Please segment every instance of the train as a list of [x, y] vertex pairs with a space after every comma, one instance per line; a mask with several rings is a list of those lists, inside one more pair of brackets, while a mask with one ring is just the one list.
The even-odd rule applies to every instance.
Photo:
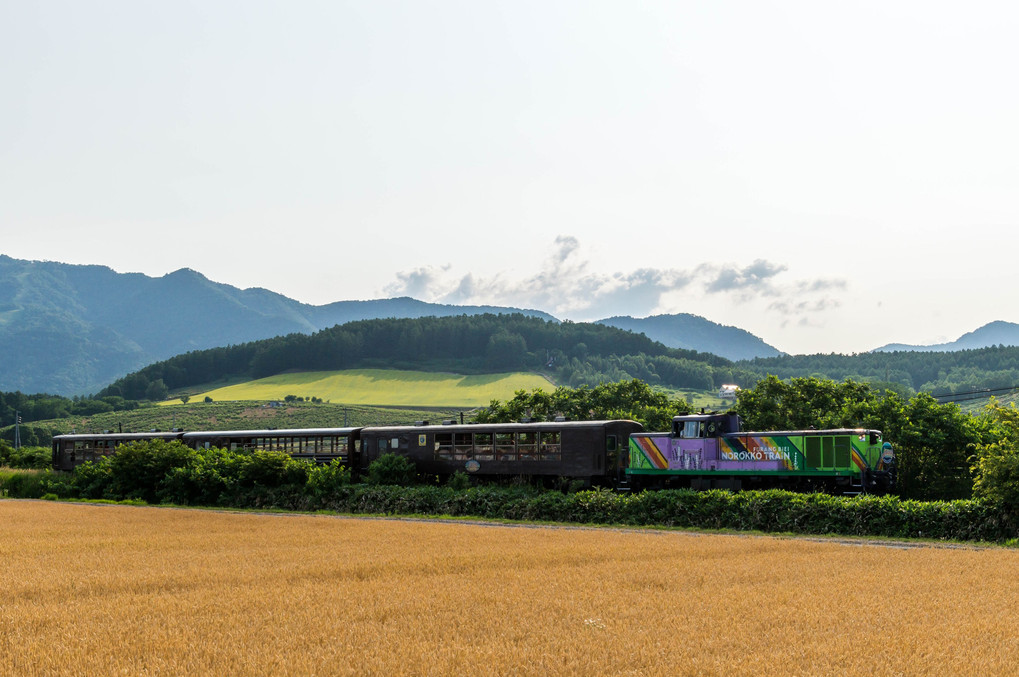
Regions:
[[587, 486], [606, 486], [625, 491], [668, 488], [717, 489], [783, 488], [844, 494], [887, 493], [895, 490], [895, 457], [890, 444], [883, 441], [881, 431], [869, 429], [845, 429], [744, 432], [738, 414], [699, 414], [674, 416], [670, 431], [649, 432], [639, 423], [627, 420], [522, 422], [514, 423], [457, 423], [300, 429], [80, 434], [57, 435], [52, 442], [52, 468], [63, 472], [114, 453], [120, 445], [153, 439], [176, 440], [192, 448], [223, 448], [236, 451], [262, 449], [286, 452], [293, 457], [319, 463], [338, 461], [349, 468], [355, 479], [365, 475], [370, 464], [384, 454], [398, 454], [411, 460], [419, 474], [445, 478], [462, 471], [481, 482], [522, 477], [548, 485], [568, 481]]

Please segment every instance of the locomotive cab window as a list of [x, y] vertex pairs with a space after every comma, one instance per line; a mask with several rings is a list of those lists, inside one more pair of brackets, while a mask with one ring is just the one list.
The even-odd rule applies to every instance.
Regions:
[[702, 425], [701, 422], [695, 421], [684, 421], [682, 427], [679, 432], [679, 436], [682, 438], [686, 438], [690, 439], [697, 438], [701, 436]]

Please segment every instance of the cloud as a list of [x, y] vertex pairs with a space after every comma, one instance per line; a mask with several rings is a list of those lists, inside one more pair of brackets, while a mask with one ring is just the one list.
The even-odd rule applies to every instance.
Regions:
[[792, 302], [786, 300], [773, 302], [768, 306], [768, 310], [784, 315], [803, 315], [820, 313], [841, 307], [841, 303], [838, 299], [830, 298], [821, 298], [823, 299], [804, 300], [796, 302]]
[[774, 293], [770, 280], [781, 273], [786, 271], [788, 267], [782, 264], [774, 264], [764, 260], [758, 259], [748, 266], [741, 268], [732, 265], [722, 267], [710, 265], [703, 265], [698, 268], [699, 273], [706, 278], [705, 286], [707, 293], [716, 293], [734, 291], [749, 291], [767, 295]]
[[663, 312], [683, 312], [682, 308], [663, 306], [666, 295], [673, 306], [685, 300], [708, 295], [723, 296], [736, 303], [753, 303], [765, 298], [773, 299], [767, 310], [787, 318], [815, 315], [839, 307], [840, 303], [833, 293], [846, 287], [845, 281], [834, 279], [800, 280], [783, 284], [780, 278], [789, 270], [787, 265], [760, 259], [743, 266], [732, 264], [703, 264], [691, 270], [642, 268], [626, 272], [605, 273], [597, 271], [582, 256], [581, 242], [576, 237], [559, 235], [537, 272], [521, 279], [499, 271], [485, 277], [474, 271], [456, 275], [450, 265], [439, 267], [421, 267], [397, 274], [395, 281], [384, 288], [386, 294], [392, 296], [410, 296], [428, 301], [464, 305], [495, 305], [544, 310], [564, 319], [593, 320], [622, 314], [640, 317]]
[[447, 265], [440, 269], [429, 267], [420, 267], [410, 271], [397, 273], [397, 281], [386, 286], [384, 292], [392, 296], [408, 296], [419, 299], [425, 299], [433, 296], [436, 289], [441, 288], [443, 284], [442, 275], [451, 268]]

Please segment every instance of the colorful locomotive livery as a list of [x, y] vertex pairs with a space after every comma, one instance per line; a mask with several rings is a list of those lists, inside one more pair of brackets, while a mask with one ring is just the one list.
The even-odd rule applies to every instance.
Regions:
[[637, 488], [648, 487], [685, 486], [697, 489], [718, 488], [734, 489], [775, 486], [832, 490], [841, 493], [885, 493], [893, 489], [895, 480], [894, 457], [890, 445], [883, 443], [880, 431], [867, 429], [847, 429], [747, 432], [741, 432], [739, 416], [732, 414], [701, 414], [675, 417], [669, 433], [635, 433], [630, 436], [629, 465], [625, 472], [631, 486]]

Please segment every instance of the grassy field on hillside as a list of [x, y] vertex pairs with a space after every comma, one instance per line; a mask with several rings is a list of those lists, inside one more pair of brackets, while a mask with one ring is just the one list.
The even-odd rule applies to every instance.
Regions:
[[325, 401], [354, 405], [417, 407], [475, 407], [488, 405], [492, 399], [509, 399], [517, 390], [538, 388], [553, 389], [553, 385], [544, 377], [529, 373], [512, 373], [468, 376], [444, 373], [372, 369], [337, 371], [288, 373], [214, 389], [193, 395], [191, 400], [200, 400], [210, 396], [214, 401], [281, 400], [288, 395], [306, 398], [316, 397]]
[[1012, 675], [1019, 660], [1019, 611], [1018, 552], [1001, 549], [907, 549], [789, 539], [606, 529], [536, 529], [441, 522], [413, 522], [0, 500], [0, 585], [5, 603], [0, 618], [0, 673], [52, 675], [126, 674], [351, 675], [933, 675]]
[[716, 391], [702, 391], [687, 389], [675, 389], [655, 386], [655, 389], [663, 392], [668, 395], [671, 399], [680, 400], [685, 400], [696, 410], [704, 409], [710, 411], [727, 411], [735, 406], [735, 400], [719, 398]]
[[89, 433], [107, 430], [129, 432], [142, 432], [156, 429], [165, 431], [175, 428], [187, 430], [215, 430], [328, 427], [411, 424], [422, 419], [437, 423], [445, 419], [458, 419], [461, 411], [466, 413], [470, 409], [444, 408], [415, 408], [348, 406], [340, 404], [297, 402], [275, 407], [266, 402], [220, 402], [206, 403], [193, 400], [185, 405], [178, 401], [167, 406], [150, 406], [131, 411], [123, 411], [42, 421], [31, 424], [51, 429], [59, 433]]

